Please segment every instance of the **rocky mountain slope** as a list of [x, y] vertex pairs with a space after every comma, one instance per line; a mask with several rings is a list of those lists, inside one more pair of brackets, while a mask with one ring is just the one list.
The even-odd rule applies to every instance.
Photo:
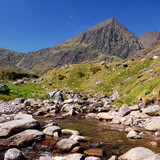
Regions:
[[16, 66], [17, 63], [22, 60], [22, 59], [24, 55], [24, 53], [16, 52], [11, 50], [5, 49], [0, 47], [0, 69], [7, 70], [18, 70], [18, 68]]
[[125, 28], [121, 23], [114, 18], [111, 18], [93, 27], [87, 31], [57, 46], [44, 49], [35, 52], [31, 52], [25, 55], [22, 61], [15, 66], [26, 72], [32, 71], [33, 73], [40, 74], [46, 72], [46, 71], [55, 67], [59, 67], [66, 64], [72, 64], [84, 62], [90, 62], [103, 60], [107, 60], [112, 59], [110, 60], [125, 59], [130, 55], [134, 54], [139, 50], [143, 48], [143, 47], [136, 36]]
[[160, 32], [154, 31], [150, 31], [152, 32], [148, 32], [144, 34], [141, 36], [140, 37], [141, 42], [142, 42], [144, 47], [147, 48], [149, 47], [157, 41], [160, 40]]

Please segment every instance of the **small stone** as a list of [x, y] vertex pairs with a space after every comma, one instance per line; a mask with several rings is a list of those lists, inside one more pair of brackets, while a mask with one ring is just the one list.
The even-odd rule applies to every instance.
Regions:
[[89, 150], [85, 150], [84, 153], [84, 154], [94, 156], [103, 156], [103, 150], [101, 149], [87, 149]]

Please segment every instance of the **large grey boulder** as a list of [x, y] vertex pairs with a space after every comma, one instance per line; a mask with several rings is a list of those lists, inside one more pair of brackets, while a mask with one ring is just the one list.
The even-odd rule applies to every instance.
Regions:
[[80, 144], [76, 141], [68, 139], [64, 139], [60, 140], [58, 143], [57, 141], [56, 148], [58, 148], [64, 151], [69, 151], [75, 147], [79, 145]]
[[24, 130], [38, 127], [39, 125], [38, 121], [34, 120], [36, 119], [30, 118], [23, 118], [25, 119], [13, 120], [8, 122], [0, 123], [0, 137], [10, 136], [21, 131], [25, 131]]
[[15, 148], [11, 148], [13, 149], [10, 149], [6, 152], [4, 156], [4, 160], [25, 160], [25, 157], [23, 153], [19, 150]]
[[124, 154], [119, 157], [118, 159], [121, 160], [145, 160], [153, 156], [154, 154], [155, 156], [155, 153], [149, 149], [142, 147], [138, 147], [134, 148], [130, 150]]
[[146, 124], [145, 129], [151, 131], [159, 131], [160, 129], [160, 116], [156, 117], [152, 117], [149, 123]]

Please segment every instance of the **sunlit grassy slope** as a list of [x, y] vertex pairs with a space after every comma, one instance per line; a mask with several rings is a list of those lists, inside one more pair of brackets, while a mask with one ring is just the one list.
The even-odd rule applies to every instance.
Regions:
[[[62, 67], [58, 70], [53, 70], [49, 71], [41, 77], [48, 77], [48, 79], [43, 82], [42, 81], [42, 85], [46, 85], [51, 90], [54, 88], [58, 88], [68, 90], [75, 90], [84, 93], [88, 94], [92, 94], [100, 96], [101, 95], [105, 95], [109, 96], [113, 94], [113, 90], [117, 90], [122, 98], [114, 103], [117, 105], [128, 104], [130, 105], [138, 103], [140, 99], [147, 101], [154, 99], [160, 99], [160, 58], [158, 59], [150, 59], [143, 61], [132, 61], [121, 63], [123, 62], [115, 62], [102, 65], [100, 63], [89, 65], [83, 64], [73, 65], [67, 68]], [[128, 66], [126, 68], [122, 65], [127, 62]], [[50, 87], [48, 84], [49, 82], [54, 82]], [[101, 84], [99, 85], [96, 84], [99, 80]]]

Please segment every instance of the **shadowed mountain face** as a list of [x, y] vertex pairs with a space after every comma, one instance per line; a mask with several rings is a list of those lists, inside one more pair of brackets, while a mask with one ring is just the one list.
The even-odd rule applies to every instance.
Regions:
[[22, 59], [24, 55], [24, 53], [16, 52], [11, 50], [5, 49], [0, 47], [0, 69], [9, 70], [18, 70], [18, 68], [16, 66], [17, 63], [22, 60]]
[[160, 32], [154, 31], [150, 31], [152, 32], [148, 32], [146, 33], [141, 36], [140, 35], [140, 39], [143, 44], [145, 48], [149, 47], [154, 43], [159, 40], [160, 40]]
[[59, 45], [34, 52], [27, 53], [24, 57], [16, 66], [18, 68], [22, 71], [35, 73], [40, 74], [44, 73], [49, 70], [67, 64], [74, 63], [87, 62], [87, 63], [104, 60], [111, 60], [124, 59], [131, 55], [135, 54], [139, 50], [143, 49], [143, 45], [140, 43], [139, 38], [129, 31], [118, 21], [114, 18], [111, 18], [95, 26], [83, 33]]

